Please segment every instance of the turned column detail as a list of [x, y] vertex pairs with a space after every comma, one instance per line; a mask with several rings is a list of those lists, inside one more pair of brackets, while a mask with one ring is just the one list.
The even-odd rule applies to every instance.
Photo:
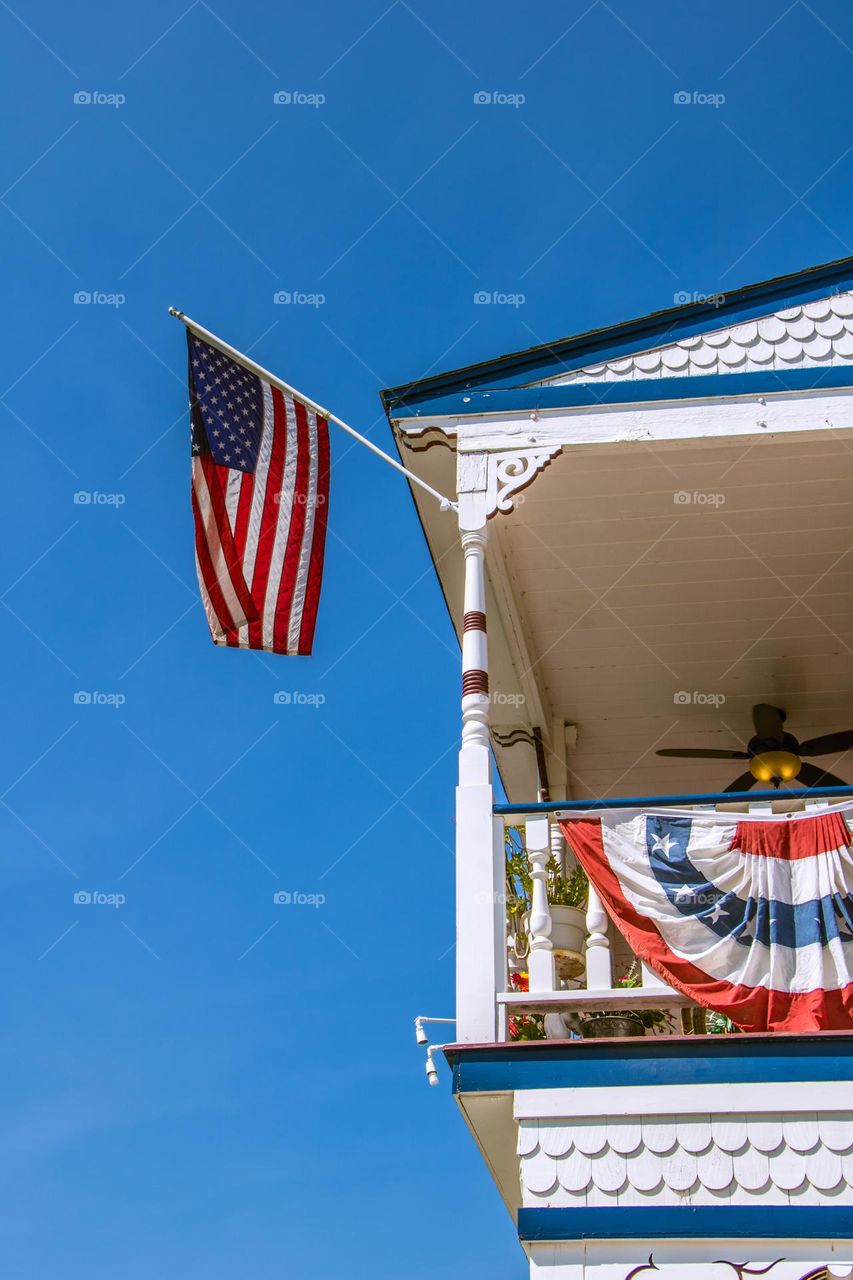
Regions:
[[489, 691], [488, 658], [485, 602], [485, 554], [487, 535], [485, 526], [477, 529], [465, 529], [460, 532], [464, 561], [464, 602], [462, 648], [462, 740], [459, 761], [459, 785], [473, 785], [490, 782], [489, 731]]

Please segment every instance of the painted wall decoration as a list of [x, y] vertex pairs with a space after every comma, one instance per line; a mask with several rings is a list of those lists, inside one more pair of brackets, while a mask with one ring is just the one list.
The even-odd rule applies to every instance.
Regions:
[[[764, 1265], [756, 1265], [725, 1260], [719, 1260], [712, 1265], [716, 1268], [726, 1268], [736, 1280], [747, 1280], [751, 1277], [772, 1277], [774, 1272], [783, 1280], [778, 1268], [784, 1267], [787, 1260], [783, 1258]], [[796, 1280], [842, 1280], [853, 1277], [853, 1265], [843, 1262], [820, 1265], [805, 1272]], [[625, 1280], [650, 1280], [655, 1272], [659, 1277], [662, 1272], [669, 1272], [669, 1267], [660, 1268], [656, 1264], [652, 1253], [646, 1262], [639, 1264], [626, 1273]], [[790, 1265], [785, 1270], [790, 1276]]]

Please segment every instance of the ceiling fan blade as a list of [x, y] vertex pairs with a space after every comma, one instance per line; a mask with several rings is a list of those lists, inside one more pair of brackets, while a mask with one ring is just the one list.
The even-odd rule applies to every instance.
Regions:
[[730, 785], [725, 788], [725, 793], [747, 791], [755, 786], [756, 780], [750, 772], [746, 772], [735, 779]]
[[705, 749], [701, 748], [689, 749], [660, 749], [656, 751], [657, 756], [684, 758], [723, 759], [741, 759], [745, 760], [750, 758], [747, 752], [739, 750], [727, 749]]
[[784, 723], [787, 716], [783, 709], [762, 703], [754, 706], [752, 710], [753, 721], [757, 736], [764, 741], [781, 744], [784, 734]]
[[825, 787], [840, 786], [845, 787], [849, 785], [837, 776], [807, 762], [802, 762], [797, 781], [808, 787]]
[[853, 748], [853, 729], [819, 736], [808, 740], [800, 744], [800, 755], [817, 756], [833, 753], [840, 754]]

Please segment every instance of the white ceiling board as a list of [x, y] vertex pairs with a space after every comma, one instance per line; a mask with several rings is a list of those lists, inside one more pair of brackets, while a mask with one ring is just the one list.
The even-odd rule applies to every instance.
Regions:
[[[758, 701], [773, 701], [787, 709], [789, 727], [800, 739], [853, 726], [853, 430], [822, 429], [736, 437], [568, 446], [521, 496], [514, 510], [490, 521], [489, 641], [492, 689], [511, 697], [535, 679], [537, 714], [547, 741], [553, 718], [578, 725], [578, 742], [569, 759], [571, 797], [671, 793], [722, 788], [743, 770], [740, 762], [677, 761], [654, 756], [655, 746], [736, 746], [751, 737], [751, 706]], [[416, 498], [457, 629], [461, 618], [461, 560], [455, 521]], [[522, 802], [536, 799], [531, 749], [521, 746], [496, 752], [510, 799]], [[404, 459], [445, 493], [453, 488], [455, 454], [443, 447], [408, 456]], [[494, 705], [493, 720], [499, 730], [536, 723], [529, 703]], [[853, 782], [853, 760], [818, 761]], [[720, 695], [720, 706], [693, 700], [694, 696]], [[718, 506], [696, 499], [696, 495], [721, 494]], [[690, 694], [689, 706], [674, 701], [679, 690]], [[508, 589], [515, 617], [504, 616]], [[680, 491], [691, 495], [688, 503], [674, 501]]]

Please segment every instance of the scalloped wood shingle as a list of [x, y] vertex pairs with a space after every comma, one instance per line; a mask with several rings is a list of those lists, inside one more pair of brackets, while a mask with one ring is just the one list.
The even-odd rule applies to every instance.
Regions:
[[525, 1119], [519, 1125], [519, 1152], [524, 1204], [530, 1206], [621, 1204], [808, 1203], [853, 1203], [853, 1113], [835, 1112], [822, 1115], [800, 1112], [782, 1114], [651, 1116], [602, 1116], [540, 1121]]
[[610, 361], [595, 363], [545, 381], [544, 385], [561, 385], [578, 382], [611, 381], [768, 370], [829, 366], [853, 363], [853, 292], [845, 292], [812, 303], [786, 309], [768, 316], [715, 330]]

